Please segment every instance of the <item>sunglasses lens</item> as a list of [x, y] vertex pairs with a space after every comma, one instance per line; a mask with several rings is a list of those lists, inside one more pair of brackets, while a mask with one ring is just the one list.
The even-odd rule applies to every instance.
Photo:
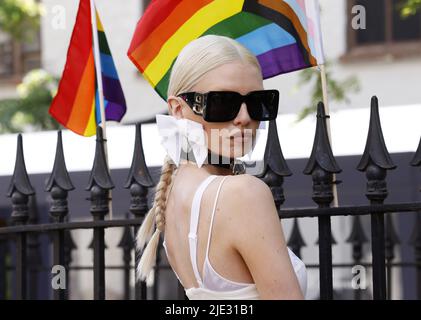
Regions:
[[258, 91], [250, 93], [247, 97], [247, 101], [248, 111], [252, 119], [261, 121], [272, 120], [276, 118], [277, 116], [279, 100], [279, 92], [276, 90], [268, 90], [264, 91]]
[[206, 113], [205, 120], [209, 122], [222, 122], [229, 121], [235, 118], [241, 106], [241, 97], [238, 93], [232, 92], [209, 92], [206, 103]]
[[[210, 122], [224, 122], [233, 120], [237, 115], [241, 107], [244, 98], [237, 92], [221, 91], [212, 91], [207, 94], [206, 104], [206, 108], [204, 112], [204, 120]], [[248, 112], [251, 118], [255, 120], [262, 121], [272, 120], [277, 117], [279, 98], [279, 92], [276, 90], [262, 90], [249, 93], [245, 98]]]

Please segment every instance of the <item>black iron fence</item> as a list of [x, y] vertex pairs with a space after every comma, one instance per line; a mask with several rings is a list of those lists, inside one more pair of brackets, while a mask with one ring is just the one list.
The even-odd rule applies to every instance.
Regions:
[[[15, 167], [7, 195], [11, 198], [12, 210], [8, 223], [0, 226], [0, 299], [36, 299], [40, 287], [47, 288], [53, 299], [68, 299], [72, 288], [61, 289], [60, 284], [54, 289], [52, 267], [63, 266], [66, 284], [74, 273], [80, 270], [91, 270], [93, 274], [93, 299], [106, 299], [105, 270], [122, 270], [124, 275], [124, 299], [156, 299], [162, 284], [160, 272], [170, 267], [158, 256], [154, 286], [150, 291], [143, 282], [136, 283], [133, 289], [130, 282], [134, 279], [138, 256], [132, 261], [134, 249], [134, 235], [148, 210], [148, 193], [153, 190], [154, 184], [145, 161], [142, 144], [141, 125], [137, 123], [133, 160], [124, 188], [128, 189], [131, 199], [128, 209], [133, 217], [124, 219], [104, 220], [109, 211], [110, 190], [114, 187], [105, 158], [102, 131], [98, 127], [94, 162], [86, 189], [90, 194], [90, 211], [93, 221], [68, 222], [68, 194], [74, 187], [66, 168], [60, 131], [58, 136], [54, 166], [44, 190], [50, 194], [51, 202], [49, 209], [51, 223], [38, 223], [34, 189], [27, 174], [23, 155], [22, 136], [18, 135], [17, 151]], [[335, 178], [341, 171], [332, 152], [326, 128], [326, 115], [322, 104], [318, 104], [316, 132], [312, 152], [303, 173], [312, 177], [313, 185], [312, 199], [317, 206], [313, 208], [280, 209], [285, 200], [283, 186], [284, 178], [292, 174], [282, 154], [275, 121], [270, 122], [262, 172], [258, 175], [271, 189], [281, 219], [293, 219], [293, 227], [288, 239], [288, 246], [300, 257], [302, 249], [306, 244], [301, 234], [299, 223], [300, 218], [318, 218], [318, 232], [319, 264], [307, 264], [308, 269], [319, 268], [320, 299], [334, 299], [332, 272], [334, 268], [348, 268], [361, 265], [372, 269], [373, 299], [389, 299], [392, 289], [392, 268], [414, 268], [418, 299], [421, 299], [421, 202], [383, 204], [388, 195], [388, 188], [386, 182], [387, 171], [396, 168], [387, 150], [381, 129], [377, 98], [372, 97], [370, 124], [365, 150], [356, 169], [366, 173], [367, 186], [365, 195], [369, 201], [368, 205], [332, 207], [334, 185], [340, 182]], [[352, 263], [332, 264], [332, 245], [336, 243], [331, 230], [331, 216], [353, 216], [352, 229], [347, 241], [352, 247]], [[410, 242], [414, 250], [414, 261], [395, 261], [394, 251], [399, 241], [391, 213], [413, 212], [413, 228]], [[72, 252], [77, 249], [71, 230], [86, 229], [93, 230], [93, 239], [89, 247], [93, 250], [93, 266], [77, 266], [72, 264]], [[106, 265], [105, 256], [106, 247], [104, 233], [108, 228], [123, 228], [122, 237], [118, 245], [122, 253], [122, 264], [115, 266]], [[371, 248], [372, 258], [370, 263], [362, 262], [363, 247], [368, 241], [361, 222], [361, 215], [371, 216]], [[40, 239], [42, 235], [48, 235], [47, 241], [52, 245], [52, 261], [47, 265], [40, 257]], [[410, 165], [421, 166], [421, 141]], [[174, 295], [181, 299], [185, 298], [183, 288], [179, 285]], [[353, 299], [362, 299], [361, 290], [355, 289]], [[38, 276], [41, 271], [49, 271], [47, 279]]]

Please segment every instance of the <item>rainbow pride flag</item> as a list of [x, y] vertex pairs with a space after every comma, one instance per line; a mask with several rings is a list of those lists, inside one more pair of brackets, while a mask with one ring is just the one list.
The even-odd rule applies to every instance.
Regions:
[[128, 56], [161, 97], [165, 100], [172, 66], [182, 48], [193, 40], [205, 35], [212, 34], [227, 36], [237, 40], [254, 53], [258, 59], [262, 69], [264, 79], [278, 75], [322, 64], [324, 60], [319, 21], [319, 9], [317, 0], [166, 0], [153, 0], [148, 7], [138, 23], [128, 51]]
[[[94, 56], [90, 0], [80, 0], [77, 16], [67, 54], [67, 58], [62, 77], [59, 84], [58, 91], [51, 104], [49, 112], [59, 123], [78, 134], [85, 136], [91, 136], [95, 134], [97, 125], [101, 122], [99, 98], [97, 84]], [[105, 112], [105, 120], [120, 121], [126, 112], [126, 102], [116, 69], [99, 15], [96, 11], [96, 16], [101, 68], [101, 77], [103, 89]]]

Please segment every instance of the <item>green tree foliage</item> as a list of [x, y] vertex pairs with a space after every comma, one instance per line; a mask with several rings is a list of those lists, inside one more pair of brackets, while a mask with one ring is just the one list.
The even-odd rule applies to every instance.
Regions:
[[401, 4], [399, 9], [401, 10], [401, 14], [403, 17], [407, 17], [413, 15], [419, 10], [421, 9], [421, 0], [403, 0]]
[[[48, 114], [49, 107], [56, 90], [58, 80], [43, 70], [33, 70], [28, 73], [17, 87], [18, 97], [0, 101], [0, 132], [20, 132], [28, 130], [36, 130], [55, 129], [59, 128], [59, 124]], [[35, 34], [39, 31], [42, 7], [36, 0], [0, 0], [0, 30], [10, 36], [15, 42], [30, 42]]]
[[40, 69], [29, 72], [24, 78], [22, 82], [17, 88], [19, 97], [15, 99], [7, 99], [0, 102], [0, 133], [11, 132], [21, 132], [31, 130], [50, 130], [57, 129], [61, 126], [49, 115], [48, 110], [57, 89], [58, 80], [43, 70]]
[[40, 19], [42, 8], [35, 0], [0, 0], [0, 30], [10, 35], [15, 40], [21, 41], [30, 39], [33, 35], [35, 31], [39, 29]]
[[[349, 104], [349, 94], [359, 91], [359, 84], [358, 80], [355, 76], [342, 80], [336, 80], [332, 75], [330, 63], [325, 66], [326, 67], [329, 102], [340, 102], [344, 101]], [[304, 107], [298, 114], [297, 121], [299, 121], [316, 111], [316, 107], [318, 102], [323, 100], [322, 90], [320, 78], [320, 72], [315, 68], [311, 68], [300, 71], [299, 79], [299, 85], [304, 85], [309, 83], [312, 87], [312, 94], [310, 104]], [[402, 17], [406, 17], [416, 14], [421, 8], [421, 0], [401, 0], [396, 9], [396, 10], [400, 10]]]
[[[331, 64], [326, 62], [325, 66], [327, 81], [327, 88], [329, 103], [338, 102], [344, 102], [349, 103], [349, 94], [360, 90], [358, 80], [355, 76], [340, 80], [334, 78], [331, 69]], [[318, 68], [308, 68], [300, 71], [299, 78], [299, 86], [310, 84], [312, 93], [309, 105], [303, 107], [299, 113], [297, 119], [298, 122], [316, 111], [318, 102], [323, 101], [322, 85], [320, 75]]]

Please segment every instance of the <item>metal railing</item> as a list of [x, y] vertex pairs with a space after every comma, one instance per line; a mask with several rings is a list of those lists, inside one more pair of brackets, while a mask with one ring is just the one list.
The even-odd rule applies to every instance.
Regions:
[[[313, 185], [312, 198], [317, 207], [307, 208], [281, 209], [285, 199], [283, 187], [284, 178], [292, 174], [282, 154], [275, 121], [270, 122], [263, 164], [263, 170], [257, 177], [263, 180], [270, 188], [281, 219], [293, 219], [293, 226], [287, 244], [300, 258], [302, 248], [306, 246], [300, 230], [299, 219], [313, 217], [318, 219], [318, 230], [319, 264], [308, 264], [307, 268], [319, 268], [320, 299], [334, 299], [332, 273], [334, 268], [348, 268], [357, 264], [372, 268], [373, 299], [389, 299], [391, 290], [391, 269], [395, 267], [411, 267], [416, 269], [417, 296], [421, 299], [421, 202], [384, 204], [388, 191], [386, 181], [387, 171], [396, 168], [387, 150], [381, 129], [377, 98], [372, 97], [370, 123], [365, 150], [357, 167], [359, 171], [365, 172], [367, 181], [366, 196], [370, 203], [366, 205], [332, 207], [333, 195], [334, 175], [341, 172], [332, 152], [326, 128], [326, 115], [322, 104], [318, 104], [316, 132], [312, 152], [303, 173], [312, 177]], [[36, 259], [40, 244], [37, 237], [48, 233], [52, 246], [52, 265], [65, 266], [67, 277], [79, 270], [93, 270], [93, 299], [106, 299], [105, 271], [110, 270], [124, 270], [124, 299], [130, 299], [132, 295], [130, 283], [135, 275], [135, 267], [138, 262], [138, 254], [133, 262], [134, 237], [148, 209], [148, 192], [155, 186], [146, 164], [142, 145], [141, 125], [137, 124], [133, 159], [124, 187], [129, 190], [131, 199], [129, 207], [132, 218], [113, 220], [104, 220], [109, 211], [109, 191], [114, 187], [104, 155], [102, 130], [98, 126], [95, 157], [86, 190], [90, 191], [90, 211], [93, 221], [68, 222], [68, 193], [74, 188], [66, 168], [60, 131], [58, 135], [54, 167], [44, 189], [52, 196], [49, 211], [52, 222], [41, 224], [37, 223], [34, 205], [35, 193], [26, 170], [23, 154], [22, 136], [18, 135], [17, 153], [14, 173], [7, 194], [12, 200], [12, 212], [9, 225], [0, 227], [0, 298], [35, 299], [37, 286], [49, 286], [48, 282], [40, 284], [34, 280], [37, 272], [52, 269]], [[331, 216], [353, 216], [352, 229], [347, 241], [352, 247], [353, 264], [332, 264], [332, 245], [336, 243], [332, 235]], [[410, 239], [414, 249], [414, 262], [395, 262], [394, 248], [399, 242], [390, 213], [414, 212], [414, 228]], [[72, 266], [71, 253], [77, 248], [70, 231], [78, 229], [93, 229], [93, 239], [90, 247], [93, 251], [93, 266]], [[123, 228], [122, 237], [118, 245], [123, 254], [122, 264], [117, 266], [106, 265], [105, 260], [106, 247], [104, 233], [106, 228]], [[147, 287], [142, 281], [135, 284], [133, 298], [138, 299], [157, 299], [161, 271], [169, 268], [168, 264], [163, 264], [158, 253], [158, 258], [152, 295], [148, 295]], [[361, 223], [361, 215], [369, 215], [371, 219], [371, 235], [372, 263], [362, 263], [362, 247], [368, 241]], [[70, 290], [51, 290], [54, 299], [68, 299]], [[411, 163], [412, 166], [421, 166], [421, 141]], [[181, 299], [186, 298], [180, 285], [176, 294]], [[361, 299], [361, 291], [355, 290], [354, 299]], [[10, 247], [14, 247], [14, 256], [10, 251]]]

